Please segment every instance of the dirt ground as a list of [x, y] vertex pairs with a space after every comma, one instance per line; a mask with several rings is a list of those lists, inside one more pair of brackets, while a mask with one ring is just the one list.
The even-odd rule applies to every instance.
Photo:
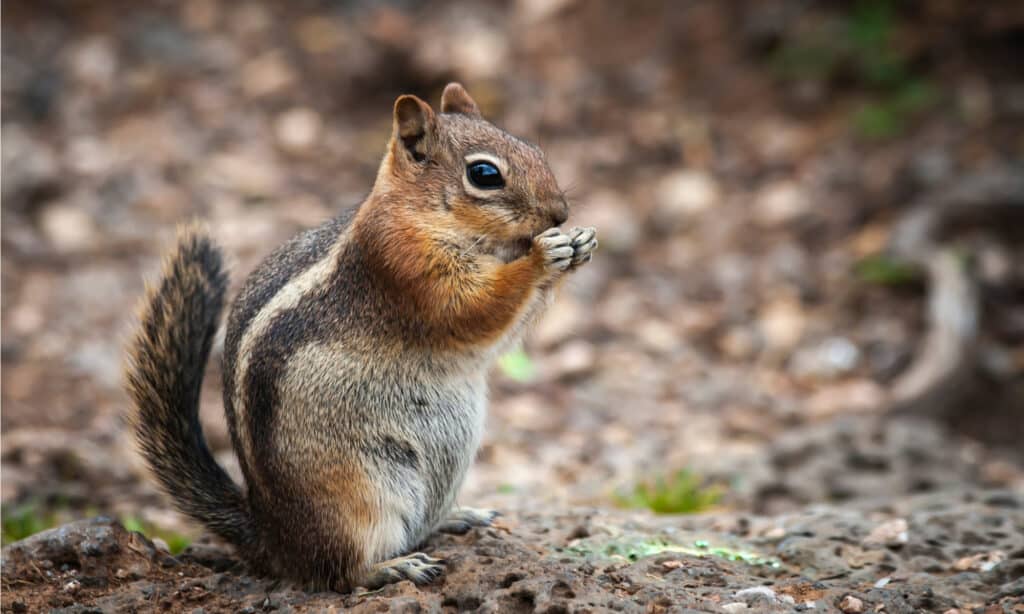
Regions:
[[[121, 353], [145, 279], [152, 277], [179, 221], [205, 219], [231, 259], [233, 288], [280, 241], [358, 202], [369, 189], [388, 136], [394, 97], [414, 92], [436, 105], [445, 82], [461, 80], [497, 125], [542, 145], [574, 206], [569, 224], [597, 226], [601, 251], [570, 283], [525, 344], [523, 355], [494, 373], [487, 433], [460, 500], [505, 511], [502, 527], [430, 544], [454, 565], [439, 586], [398, 585], [370, 595], [309, 594], [244, 574], [226, 549], [199, 541], [177, 559], [112, 524], [72, 525], [106, 531], [96, 565], [82, 565], [77, 544], [53, 546], [58, 555], [4, 549], [3, 611], [144, 611], [158, 603], [170, 611], [324, 610], [639, 611], [836, 609], [851, 595], [846, 611], [1020, 611], [1024, 486], [1024, 172], [1024, 7], [1016, 2], [854, 2], [839, 6], [794, 1], [677, 3], [546, 0], [507, 2], [188, 2], [41, 2], [4, 5], [2, 52], [2, 498], [5, 522], [29, 508], [38, 527], [106, 515], [166, 540], [198, 538], [198, 527], [174, 513], [145, 476], [122, 426]], [[661, 516], [621, 507], [636, 484], [686, 469], [722, 496], [699, 516]], [[218, 340], [203, 393], [203, 426], [212, 451], [238, 477], [220, 405]], [[694, 542], [756, 554], [756, 563], [692, 551]], [[909, 240], [919, 215], [938, 215], [933, 240]], [[888, 541], [864, 542], [872, 530], [907, 526]], [[654, 542], [687, 552], [622, 548]]]

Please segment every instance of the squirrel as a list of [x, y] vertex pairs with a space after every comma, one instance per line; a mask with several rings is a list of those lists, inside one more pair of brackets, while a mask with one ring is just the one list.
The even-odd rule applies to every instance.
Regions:
[[222, 359], [224, 406], [231, 439], [246, 483], [243, 491], [216, 462], [206, 445], [198, 417], [200, 389], [228, 287], [220, 250], [198, 225], [182, 227], [157, 284], [146, 287], [137, 332], [127, 348], [126, 387], [132, 403], [126, 420], [152, 473], [179, 509], [234, 546], [253, 571], [323, 589], [375, 588], [405, 579], [424, 584], [442, 575], [445, 562], [413, 550], [434, 532], [462, 533], [491, 523], [497, 512], [455, 506], [455, 498], [480, 442], [487, 405], [486, 375], [499, 354], [520, 338], [529, 322], [541, 312], [564, 275], [589, 261], [598, 243], [593, 227], [561, 231], [570, 209], [539, 147], [504, 132], [483, 118], [476, 103], [459, 83], [449, 83], [443, 91], [439, 114], [417, 96], [401, 95], [394, 104], [392, 133], [370, 195], [356, 208], [300, 234], [272, 252], [246, 280], [229, 313]]

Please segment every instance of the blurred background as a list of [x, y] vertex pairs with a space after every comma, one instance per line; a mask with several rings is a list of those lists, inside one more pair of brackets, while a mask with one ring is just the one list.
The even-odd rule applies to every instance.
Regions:
[[[609, 0], [245, 2], [178, 2], [5, 2], [2, 29], [2, 490], [5, 542], [67, 518], [108, 512], [181, 546], [196, 529], [173, 514], [144, 476], [119, 418], [127, 403], [120, 386], [122, 349], [145, 278], [152, 279], [178, 222], [206, 219], [231, 259], [233, 288], [279, 242], [359, 202], [369, 189], [389, 135], [393, 98], [412, 92], [436, 105], [445, 82], [461, 80], [495, 124], [542, 145], [574, 206], [570, 224], [598, 226], [601, 250], [570, 282], [522, 350], [505, 357], [495, 375], [488, 432], [462, 499], [502, 507], [576, 505], [642, 507], [665, 513], [733, 509], [772, 514], [812, 503], [1000, 486], [1024, 488], [1024, 220], [1024, 2], [751, 0], [623, 3]], [[202, 416], [210, 448], [237, 474], [222, 414], [218, 343], [208, 372]]]

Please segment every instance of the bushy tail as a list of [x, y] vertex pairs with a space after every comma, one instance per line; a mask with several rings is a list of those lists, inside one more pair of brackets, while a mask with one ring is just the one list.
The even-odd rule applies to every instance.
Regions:
[[142, 453], [153, 473], [181, 511], [204, 524], [213, 532], [243, 549], [248, 549], [254, 538], [253, 524], [244, 494], [216, 462], [206, 446], [198, 416], [200, 392], [204, 371], [223, 306], [227, 282], [219, 250], [197, 226], [180, 229], [176, 248], [165, 260], [161, 279], [157, 285], [149, 287], [141, 309], [139, 327], [128, 349], [127, 388], [133, 402], [129, 420]]

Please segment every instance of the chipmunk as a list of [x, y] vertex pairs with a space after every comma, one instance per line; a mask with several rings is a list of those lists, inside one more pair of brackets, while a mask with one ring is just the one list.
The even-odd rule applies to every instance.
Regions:
[[442, 574], [444, 561], [413, 550], [435, 531], [460, 533], [490, 524], [496, 512], [455, 507], [455, 498], [480, 441], [486, 410], [486, 374], [498, 355], [521, 336], [526, 325], [545, 307], [560, 278], [590, 260], [597, 243], [594, 228], [559, 230], [568, 217], [568, 204], [539, 148], [502, 131], [482, 118], [476, 103], [459, 83], [444, 88], [439, 115], [417, 96], [401, 95], [394, 104], [392, 134], [371, 193], [358, 207], [296, 237], [277, 249], [248, 277], [229, 314], [223, 353], [224, 404], [231, 440], [245, 478], [244, 491], [219, 467], [205, 444], [197, 413], [201, 382], [222, 309], [227, 282], [220, 253], [206, 233], [194, 226], [182, 229], [157, 285], [148, 288], [140, 313], [140, 326], [128, 349], [127, 388], [133, 404], [128, 420], [150, 469], [177, 507], [235, 546], [255, 571], [328, 589], [376, 588], [393, 581], [429, 582]]

